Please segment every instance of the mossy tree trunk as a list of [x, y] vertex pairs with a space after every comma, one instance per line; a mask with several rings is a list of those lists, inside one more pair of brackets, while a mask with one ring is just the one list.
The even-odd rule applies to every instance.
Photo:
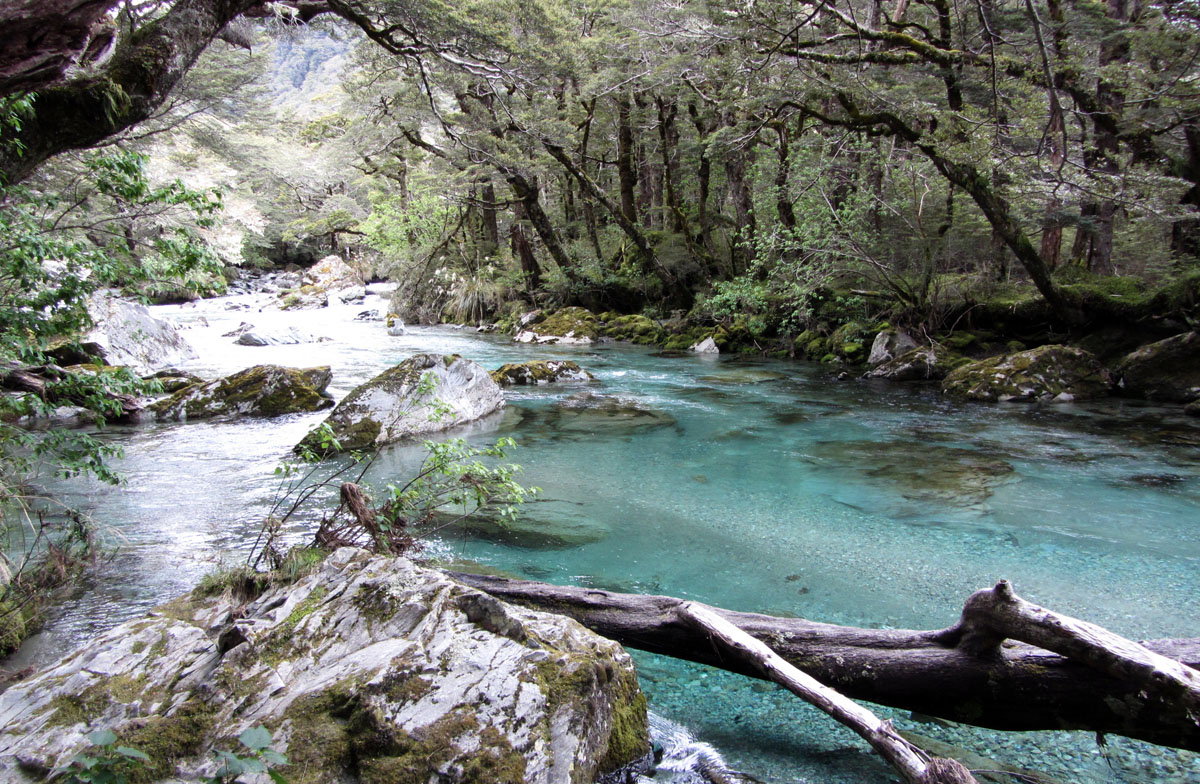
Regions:
[[67, 82], [39, 89], [32, 116], [26, 118], [17, 132], [6, 130], [0, 149], [0, 177], [9, 184], [21, 181], [46, 159], [65, 151], [90, 147], [152, 116], [206, 47], [237, 16], [262, 4], [260, 0], [180, 0], [164, 15], [119, 41], [110, 60], [95, 72]]

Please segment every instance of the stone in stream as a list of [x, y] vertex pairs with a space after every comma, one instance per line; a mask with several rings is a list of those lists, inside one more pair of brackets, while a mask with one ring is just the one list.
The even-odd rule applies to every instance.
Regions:
[[620, 646], [563, 617], [511, 606], [401, 558], [388, 558], [345, 547], [335, 552], [311, 575], [272, 588], [245, 604], [199, 590], [93, 639], [88, 645], [0, 695], [0, 778], [7, 782], [35, 782], [88, 747], [87, 732], [110, 728], [124, 744], [150, 756], [146, 779], [196, 781], [217, 771], [214, 749], [234, 750], [239, 733], [260, 725], [272, 732], [272, 748], [288, 756], [288, 765], [277, 770], [293, 784], [439, 781], [445, 784], [587, 784], [648, 752], [646, 704], [630, 657]]
[[151, 405], [148, 410], [160, 420], [191, 420], [215, 417], [247, 416], [272, 417], [288, 414], [317, 411], [334, 405], [324, 392], [331, 378], [330, 366], [296, 369], [270, 365], [259, 365], [212, 382], [191, 385]]
[[571, 360], [542, 360], [519, 363], [508, 363], [490, 373], [493, 380], [501, 386], [526, 385], [536, 385], [559, 382], [590, 382], [595, 380], [594, 376]]
[[501, 389], [480, 365], [456, 355], [417, 354], [356, 388], [342, 400], [325, 421], [336, 443], [325, 443], [319, 428], [308, 434], [296, 447], [297, 451], [308, 449], [323, 454], [370, 448], [432, 433], [475, 420], [503, 407], [504, 401]]
[[592, 344], [599, 338], [598, 322], [595, 315], [585, 309], [578, 307], [567, 307], [527, 324], [520, 324], [523, 328], [514, 338], [514, 342], [546, 344]]
[[293, 326], [271, 329], [261, 329], [250, 326], [249, 330], [238, 327], [236, 340], [232, 341], [237, 345], [249, 346], [296, 345], [328, 341], [328, 338], [319, 337]]
[[984, 451], [913, 440], [854, 440], [820, 442], [812, 452], [818, 463], [829, 467], [837, 473], [851, 472], [859, 474], [868, 483], [882, 486], [911, 502], [966, 508], [976, 507], [991, 497], [996, 488], [1018, 478], [1013, 465], [1001, 457]]
[[1118, 386], [1122, 393], [1151, 400], [1184, 403], [1200, 400], [1200, 333], [1193, 331], [1173, 336], [1141, 347], [1127, 355], [1117, 364], [1115, 371], [1120, 379]]
[[84, 339], [96, 347], [107, 364], [125, 366], [140, 374], [145, 374], [186, 361], [197, 356], [196, 351], [172, 324], [152, 316], [145, 305], [121, 299], [108, 292], [98, 292], [88, 301], [88, 309], [95, 326]]
[[168, 368], [142, 378], [147, 381], [158, 381], [165, 393], [172, 394], [196, 384], [201, 384], [205, 383], [204, 379], [192, 373], [174, 368]]
[[961, 365], [947, 375], [942, 384], [942, 391], [946, 394], [978, 401], [1025, 401], [1040, 400], [1056, 402], [1090, 399], [1107, 396], [1111, 388], [1109, 375], [1091, 353], [1075, 347], [1062, 345], [1047, 345], [1029, 350]]

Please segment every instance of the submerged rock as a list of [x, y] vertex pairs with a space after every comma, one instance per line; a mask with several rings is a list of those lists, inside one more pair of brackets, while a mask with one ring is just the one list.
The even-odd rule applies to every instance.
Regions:
[[542, 360], [522, 363], [508, 363], [490, 373], [491, 378], [500, 386], [533, 385], [560, 382], [590, 382], [595, 380], [594, 376], [571, 360]]
[[259, 365], [215, 381], [186, 387], [167, 398], [151, 405], [149, 409], [157, 418], [165, 420], [190, 420], [215, 417], [247, 416], [270, 417], [316, 411], [333, 406], [332, 401], [325, 396], [325, 390], [331, 378], [330, 366], [298, 369], [269, 365]]
[[95, 326], [85, 339], [96, 346], [107, 364], [125, 366], [140, 374], [145, 374], [186, 361], [197, 356], [196, 351], [172, 324], [152, 316], [146, 306], [120, 299], [104, 291], [93, 296], [88, 307]]
[[858, 440], [821, 443], [815, 453], [818, 459], [838, 472], [851, 471], [858, 473], [869, 483], [881, 485], [907, 499], [922, 504], [951, 505], [965, 508], [975, 506], [989, 499], [997, 487], [1018, 477], [1014, 468], [1007, 460], [987, 452], [935, 443], [915, 441], [889, 441]]
[[593, 344], [599, 336], [598, 322], [595, 315], [585, 309], [577, 307], [567, 307], [553, 313], [529, 325], [522, 325], [522, 329], [514, 338], [515, 342], [547, 344]]
[[1047, 345], [1034, 349], [964, 364], [947, 375], [942, 385], [943, 393], [980, 401], [1017, 401], [1044, 400], [1062, 402], [1103, 397], [1110, 392], [1109, 376], [1093, 355], [1081, 349], [1063, 345]]
[[517, 548], [536, 550], [548, 550], [567, 549], [603, 541], [611, 535], [611, 530], [603, 524], [587, 516], [560, 509], [547, 515], [542, 504], [523, 506], [513, 519], [504, 518], [497, 514], [475, 514], [465, 517], [449, 514], [436, 517], [433, 524], [441, 537], [457, 536], [494, 542]]
[[7, 782], [34, 782], [87, 747], [86, 733], [101, 726], [113, 730], [123, 744], [149, 754], [148, 780], [195, 780], [215, 773], [214, 749], [233, 749], [233, 739], [249, 727], [266, 726], [272, 733], [272, 747], [288, 756], [288, 766], [278, 770], [293, 784], [416, 782], [522, 784], [586, 784], [648, 751], [646, 706], [630, 656], [617, 644], [597, 636], [571, 619], [510, 606], [401, 558], [384, 558], [346, 547], [330, 556], [315, 574], [270, 590], [245, 606], [195, 593], [107, 633], [0, 696], [0, 775]]
[[1119, 387], [1124, 393], [1153, 400], [1186, 403], [1200, 399], [1200, 334], [1195, 331], [1181, 334], [1140, 347], [1123, 358], [1114, 369], [1120, 378]]
[[626, 435], [651, 429], [674, 426], [677, 420], [665, 413], [647, 408], [635, 401], [611, 396], [584, 393], [570, 396], [561, 401], [551, 415], [549, 424], [552, 432], [567, 434], [583, 432], [610, 435]]
[[323, 444], [317, 431], [308, 434], [296, 448], [327, 454], [369, 448], [442, 430], [477, 419], [502, 407], [504, 403], [501, 389], [480, 365], [456, 355], [417, 354], [356, 388], [342, 400], [325, 421], [337, 441], [336, 445]]
[[870, 350], [867, 364], [873, 368], [917, 348], [919, 344], [906, 331], [892, 328], [880, 331], [876, 336]]

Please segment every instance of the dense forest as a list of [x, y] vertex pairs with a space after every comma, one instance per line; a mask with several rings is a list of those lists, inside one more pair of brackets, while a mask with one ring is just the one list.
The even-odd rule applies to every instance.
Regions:
[[[188, 134], [175, 166], [226, 172], [226, 197], [247, 197], [263, 220], [219, 256], [227, 267], [306, 259], [332, 251], [360, 259], [403, 285], [407, 320], [493, 322], [535, 306], [569, 306], [725, 326], [737, 346], [796, 351], [786, 338], [852, 321], [886, 320], [938, 334], [977, 308], [980, 321], [1013, 311], [1030, 337], [1081, 332], [1106, 321], [1141, 322], [1185, 305], [1196, 252], [1197, 152], [1193, 82], [1197, 24], [1188, 4], [1087, 3], [859, 4], [750, 3], [746, 5], [629, 3], [330, 4], [305, 5], [327, 48], [311, 47], [294, 9], [272, 8], [273, 18], [221, 34], [242, 44], [215, 43], [186, 75], [176, 63], [147, 61], [154, 26], [191, 25], [182, 11], [135, 4], [118, 21], [142, 36], [118, 36], [110, 59], [82, 66], [91, 75], [29, 100], [11, 96], [3, 168], [13, 186], [51, 154], [92, 145], [138, 121], [119, 149], [150, 150], [170, 127]], [[288, 78], [298, 86], [319, 57], [342, 57], [344, 79], [306, 85], [304, 102], [279, 98]], [[217, 30], [194, 27], [171, 42], [194, 58]], [[133, 236], [161, 230], [161, 220], [123, 218]], [[74, 175], [62, 159], [27, 185]], [[94, 218], [114, 217], [112, 207], [85, 201]], [[255, 47], [271, 50], [270, 82], [260, 78], [268, 66]], [[168, 99], [160, 83], [182, 79]]]
[[[1170, 0], [291, 0], [17, 0], [0, 8], [0, 498], [7, 540], [0, 556], [0, 654], [10, 654], [43, 622], [55, 588], [71, 581], [97, 552], [95, 528], [44, 490], [45, 476], [119, 484], [122, 448], [103, 425], [201, 417], [181, 395], [204, 379], [105, 357], [92, 335], [124, 301], [167, 306], [250, 292], [272, 294], [269, 310], [286, 312], [363, 302], [371, 284], [387, 286], [387, 308], [358, 314], [399, 338], [408, 327], [453, 324], [539, 346], [635, 342], [667, 360], [705, 354], [804, 361], [841, 384], [864, 377], [937, 383], [939, 399], [1070, 403], [1118, 398], [1162, 404], [1171, 429], [1145, 428], [1169, 447], [1195, 451], [1200, 380], [1200, 6]], [[847, 630], [871, 667], [896, 666], [895, 684], [821, 663], [853, 695], [956, 721], [1004, 729], [1078, 728], [1195, 749], [1195, 641], [1168, 640], [1129, 655], [1123, 639], [1024, 602], [1004, 582], [971, 598], [959, 624], [934, 633]], [[528, 499], [513, 466], [492, 467], [517, 441], [502, 439], [493, 446], [434, 445], [412, 479], [377, 509], [348, 481], [316, 533], [317, 550], [365, 543], [389, 554], [414, 546], [407, 525], [440, 519], [448, 500], [479, 508]], [[762, 676], [771, 658], [689, 603], [663, 612], [656, 597], [594, 596], [457, 575], [483, 591], [564, 612], [624, 644], [790, 684], [792, 675]], [[279, 520], [273, 507], [249, 563], [213, 594], [257, 599], [281, 570], [302, 581], [314, 565], [269, 549], [296, 506]], [[951, 476], [985, 502], [1015, 468], [956, 448], [919, 445], [910, 454], [945, 459]], [[307, 434], [279, 471], [288, 480], [305, 462], [387, 443], [376, 423], [361, 444], [325, 423]], [[886, 724], [858, 731], [887, 758], [894, 741], [905, 781], [974, 781], [911, 752]], [[563, 402], [563, 411], [597, 406], [635, 432], [683, 425], [616, 397]], [[331, 406], [329, 367], [280, 372], [311, 397], [309, 413]], [[369, 765], [419, 752], [390, 746], [349, 751], [361, 780], [393, 781]], [[1000, 652], [1007, 638], [1061, 654], [1043, 704], [1024, 709], [1039, 685], [1044, 651]], [[1007, 656], [1013, 692], [969, 703], [978, 680], [1009, 683], [979, 662]], [[911, 663], [925, 655], [954, 680], [939, 697]], [[490, 374], [500, 385], [545, 380], [546, 367], [504, 368]], [[1147, 690], [1159, 701], [1155, 719], [1112, 706]], [[1078, 666], [1076, 644], [1095, 636], [1104, 676]], [[516, 640], [511, 619], [471, 605], [464, 613]], [[420, 354], [406, 361], [448, 375], [459, 357]], [[612, 735], [627, 763], [632, 742], [617, 699]], [[759, 638], [811, 631], [758, 615]], [[599, 681], [630, 696], [621, 653]], [[266, 773], [271, 733], [241, 738]], [[1143, 487], [1188, 486], [1182, 473], [1135, 476]], [[361, 707], [331, 710], [339, 727], [374, 722]], [[478, 780], [522, 780], [505, 757]], [[219, 654], [248, 641], [229, 621]], [[312, 610], [309, 597], [286, 618], [286, 635]], [[778, 413], [780, 428], [810, 421], [816, 413]], [[785, 375], [772, 367], [741, 376], [774, 382]], [[787, 654], [804, 669], [819, 669], [799, 647]], [[946, 497], [905, 486], [906, 500]], [[900, 485], [928, 481], [896, 466]], [[148, 313], [133, 340], [150, 342]], [[563, 422], [529, 410], [522, 421]], [[847, 451], [868, 461], [874, 445]], [[575, 365], [573, 381], [596, 379]]]

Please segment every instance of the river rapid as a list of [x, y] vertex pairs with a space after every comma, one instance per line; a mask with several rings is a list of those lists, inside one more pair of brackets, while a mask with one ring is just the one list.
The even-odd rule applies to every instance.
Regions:
[[[455, 433], [482, 444], [504, 434], [519, 442], [510, 459], [523, 466], [522, 481], [543, 491], [513, 529], [448, 532], [427, 544], [428, 556], [471, 559], [531, 579], [633, 592], [664, 593], [731, 608], [870, 627], [939, 628], [953, 624], [967, 595], [1004, 577], [1032, 601], [1136, 638], [1200, 636], [1200, 423], [1173, 410], [1120, 400], [1084, 405], [980, 405], [947, 401], [934, 388], [868, 383], [816, 364], [727, 357], [662, 356], [650, 349], [621, 344], [569, 347], [532, 346], [452, 327], [414, 327], [392, 338], [380, 321], [354, 321], [357, 312], [386, 307], [382, 299], [299, 312], [258, 311], [270, 297], [259, 293], [152, 309], [180, 326], [200, 356], [183, 367], [210, 379], [257, 364], [332, 365], [335, 398], [415, 352], [458, 353], [492, 370], [505, 362], [569, 357], [597, 376], [595, 385], [511, 388], [507, 410]], [[277, 419], [107, 428], [102, 436], [124, 447], [121, 488], [77, 480], [48, 488], [92, 512], [117, 554], [12, 662], [41, 664], [184, 590], [217, 566], [243, 561], [282, 486], [274, 471], [323, 413]], [[635, 651], [650, 706], [686, 755], [680, 736], [717, 748], [731, 766], [766, 782], [855, 782], [888, 780], [888, 772], [855, 736], [770, 684]], [[879, 709], [901, 726], [1067, 782], [1200, 782], [1199, 757], [1113, 737], [1103, 747], [1085, 733], [988, 733]], [[298, 346], [243, 347], [222, 336], [246, 320], [259, 328], [295, 326], [331, 340]], [[366, 478], [375, 485], [404, 481], [422, 461], [419, 444], [385, 448]], [[323, 507], [316, 505], [291, 519], [286, 536], [295, 543], [310, 535]], [[694, 780], [684, 765], [672, 780]]]

